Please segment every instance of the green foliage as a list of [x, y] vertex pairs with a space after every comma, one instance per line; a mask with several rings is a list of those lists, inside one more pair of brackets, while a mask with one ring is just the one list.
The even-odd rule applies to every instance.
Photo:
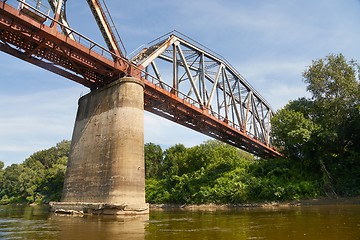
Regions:
[[332, 196], [336, 194], [343, 196], [352, 196], [360, 194], [360, 163], [360, 100], [359, 65], [352, 61], [347, 61], [342, 54], [329, 56], [324, 59], [313, 61], [312, 65], [303, 73], [304, 81], [307, 85], [307, 89], [312, 95], [311, 99], [302, 98], [292, 101], [275, 114], [272, 120], [272, 132], [274, 136], [274, 144], [289, 158], [257, 161], [250, 156], [244, 156], [242, 152], [216, 141], [210, 141], [198, 146], [186, 148], [182, 145], [177, 145], [165, 151], [159, 165], [157, 178], [148, 178], [147, 201], [157, 203], [237, 203], [253, 201], [286, 200], [317, 197], [325, 195]]
[[[359, 65], [352, 61], [348, 61], [340, 54], [313, 61], [312, 65], [304, 71], [303, 76], [308, 90], [312, 95], [310, 99], [302, 98], [290, 102], [272, 118], [272, 133], [274, 137], [274, 144], [288, 157], [284, 159], [272, 159], [268, 160], [256, 159], [252, 155], [220, 142], [212, 140], [190, 148], [178, 144], [163, 151], [160, 146], [152, 143], [145, 144], [146, 190], [146, 198], [149, 203], [170, 203], [189, 204], [212, 203], [241, 203], [259, 201], [278, 201], [311, 198], [327, 195], [355, 196], [360, 194], [360, 116], [360, 100]], [[70, 147], [70, 141], [62, 141], [52, 148], [34, 153], [21, 164], [14, 164], [3, 169], [3, 164], [0, 160], [0, 203], [59, 201]]]
[[164, 160], [160, 165], [160, 177], [156, 178], [148, 178], [146, 181], [146, 193], [147, 201], [151, 203], [176, 203], [180, 204], [223, 203], [243, 203], [251, 201], [282, 200], [288, 200], [297, 199], [305, 197], [315, 197], [319, 195], [317, 182], [309, 176], [303, 174], [302, 170], [289, 161], [284, 159], [264, 160], [255, 160], [253, 156], [238, 149], [217, 141], [212, 140], [198, 146], [187, 148], [182, 145], [175, 145], [164, 152]]
[[0, 163], [0, 193], [3, 187], [4, 178], [3, 177], [4, 173], [3, 166], [4, 168], [4, 164], [1, 160]]
[[[304, 82], [308, 84], [307, 89], [312, 95], [312, 99], [316, 100], [316, 105], [326, 108], [323, 110], [331, 110], [333, 114], [334, 112], [339, 114], [355, 104], [359, 102], [359, 88], [358, 75], [359, 67], [354, 60], [347, 62], [342, 54], [337, 55], [330, 55], [323, 59], [315, 60], [312, 64], [303, 74]], [[329, 121], [333, 119], [326, 119]], [[338, 117], [342, 116], [335, 116]]]
[[312, 113], [313, 120], [322, 128], [317, 137], [322, 143], [327, 146], [326, 150], [335, 155], [343, 155], [348, 136], [344, 134], [348, 126], [347, 122], [351, 120], [354, 109], [358, 108], [360, 103], [359, 66], [353, 61], [347, 62], [343, 55], [330, 55], [324, 59], [316, 60], [303, 74], [305, 83], [308, 84], [307, 89], [312, 95], [313, 104]]
[[51, 201], [59, 201], [61, 196], [68, 156], [70, 149], [70, 141], [62, 141], [54, 147], [34, 153], [21, 164], [13, 164], [1, 171], [3, 171], [0, 176], [2, 178], [0, 192], [0, 204], [13, 203], [20, 203], [24, 202], [31, 203], [43, 203]]
[[345, 196], [359, 194], [358, 187], [360, 183], [359, 169], [360, 141], [360, 100], [359, 65], [353, 60], [347, 61], [342, 54], [326, 56], [326, 58], [314, 61], [310, 67], [304, 71], [303, 76], [308, 90], [313, 96], [309, 99], [302, 98], [289, 103], [285, 108], [278, 111], [272, 121], [273, 131], [276, 145], [293, 161], [300, 161], [306, 169], [316, 175], [319, 171], [323, 193], [332, 196], [338, 194]]
[[145, 159], [145, 174], [146, 178], [155, 178], [159, 177], [159, 168], [163, 161], [163, 154], [162, 150], [160, 146], [153, 143], [146, 143], [144, 147]]
[[272, 122], [272, 132], [276, 137], [274, 140], [274, 145], [283, 150], [283, 153], [291, 158], [298, 159], [304, 158], [306, 153], [303, 150], [310, 147], [308, 144], [314, 132], [317, 130], [318, 126], [310, 119], [305, 117], [303, 113], [297, 111], [291, 110], [291, 103], [285, 107], [285, 108], [281, 110], [273, 117]]

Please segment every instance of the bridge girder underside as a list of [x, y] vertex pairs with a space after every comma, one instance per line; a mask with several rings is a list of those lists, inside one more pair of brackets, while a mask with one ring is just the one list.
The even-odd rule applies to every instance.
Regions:
[[272, 158], [281, 156], [276, 150], [250, 137], [234, 128], [230, 127], [226, 122], [222, 121], [217, 118], [205, 113], [187, 101], [179, 98], [171, 93], [164, 91], [155, 85], [154, 85], [146, 81], [146, 86], [144, 92], [144, 100], [145, 98], [144, 106], [145, 110], [194, 130], [221, 141], [229, 144], [263, 158]]
[[[0, 50], [28, 62], [48, 70], [72, 80], [92, 89], [102, 86], [125, 75], [129, 70], [129, 65], [125, 59], [118, 58], [114, 61], [111, 56], [111, 53], [85, 37], [75, 32], [71, 33], [77, 37], [77, 41], [59, 32], [56, 27], [51, 27], [54, 23], [53, 19], [46, 15], [42, 15], [31, 10], [23, 11], [30, 8], [17, 9], [5, 3], [0, 3]], [[48, 26], [43, 22], [29, 15], [29, 13], [38, 17], [42, 17], [44, 21], [49, 22]]]

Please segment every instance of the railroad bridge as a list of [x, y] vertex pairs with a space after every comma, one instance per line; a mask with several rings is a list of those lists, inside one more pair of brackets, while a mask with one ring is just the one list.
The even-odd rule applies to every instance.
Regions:
[[115, 214], [143, 214], [149, 212], [145, 200], [144, 159], [144, 110], [148, 111], [263, 158], [269, 158], [281, 156], [271, 145], [271, 119], [273, 112], [269, 104], [226, 59], [190, 38], [176, 31], [164, 35], [146, 45], [128, 56], [104, 0], [86, 0], [93, 14], [104, 38], [107, 47], [101, 46], [70, 27], [66, 17], [66, 0], [48, 0], [45, 4], [38, 0], [0, 0], [0, 50], [4, 52], [90, 88], [91, 92], [79, 99], [79, 106], [73, 133], [71, 150], [61, 202], [52, 204], [53, 209], [78, 210], [90, 213]]

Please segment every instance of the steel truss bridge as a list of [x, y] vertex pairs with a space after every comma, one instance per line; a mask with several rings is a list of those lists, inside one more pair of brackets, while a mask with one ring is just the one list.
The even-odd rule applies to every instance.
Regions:
[[[282, 155], [271, 146], [271, 119], [273, 112], [270, 106], [233, 66], [222, 57], [193, 40], [175, 31], [169, 33], [144, 46], [128, 56], [105, 4], [95, 0], [87, 0], [107, 44], [107, 48], [103, 47], [69, 27], [66, 19], [65, 2], [61, 0], [48, 0], [49, 4], [44, 6], [41, 1], [9, 0], [0, 0], [0, 50], [21, 59], [81, 84], [93, 90], [100, 88], [105, 85], [124, 76], [131, 76], [139, 78], [145, 83], [144, 96], [145, 102], [144, 108], [148, 111], [246, 151], [263, 158], [278, 157]], [[54, 14], [50, 14], [50, 8]]]

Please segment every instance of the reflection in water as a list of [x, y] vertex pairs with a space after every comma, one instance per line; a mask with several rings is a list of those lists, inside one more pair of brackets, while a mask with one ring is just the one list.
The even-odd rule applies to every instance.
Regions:
[[202, 239], [211, 240], [234, 239], [267, 239], [271, 240], [280, 239], [298, 240], [302, 239], [327, 240], [360, 240], [360, 205], [331, 205], [327, 206], [294, 207], [269, 209], [255, 208], [211, 212], [195, 211], [152, 211], [150, 216], [122, 217], [108, 216], [60, 216], [49, 213], [47, 207], [0, 206], [0, 239], [34, 239], [39, 240], [44, 239], [48, 240], [57, 239], [83, 239], [90, 240], [94, 239], [165, 240], [187, 239], [198, 240]]
[[244, 209], [240, 210], [215, 212], [211, 213], [207, 212], [152, 212], [150, 221], [146, 228], [146, 240], [159, 239], [163, 240], [168, 239], [170, 235], [172, 239], [205, 239], [209, 240], [230, 239], [289, 239], [294, 240], [307, 239], [322, 240], [320, 239], [332, 240], [347, 239], [356, 240], [360, 240], [360, 205], [355, 205], [339, 206], [330, 206], [294, 207], [266, 209], [259, 208], [255, 209]]
[[123, 217], [117, 216], [75, 216], [57, 215], [49, 212], [47, 207], [11, 206], [0, 206], [0, 239], [22, 239], [47, 240], [58, 239], [62, 240], [79, 239], [93, 240], [106, 239], [130, 239], [141, 240], [145, 239], [145, 225], [150, 217], [147, 215]]
[[149, 219], [149, 215], [133, 216], [126, 217], [114, 216], [58, 216], [52, 213], [49, 218], [49, 222], [59, 228], [58, 239], [84, 239], [88, 240], [109, 239], [145, 239], [145, 225]]

